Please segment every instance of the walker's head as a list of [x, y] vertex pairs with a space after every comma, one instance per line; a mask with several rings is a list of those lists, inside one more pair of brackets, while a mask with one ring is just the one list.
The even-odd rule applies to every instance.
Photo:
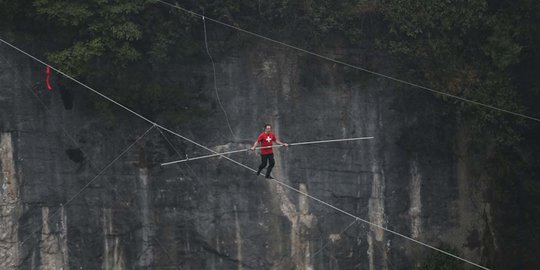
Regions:
[[271, 131], [271, 125], [269, 124], [265, 124], [264, 127], [264, 132], [268, 132]]

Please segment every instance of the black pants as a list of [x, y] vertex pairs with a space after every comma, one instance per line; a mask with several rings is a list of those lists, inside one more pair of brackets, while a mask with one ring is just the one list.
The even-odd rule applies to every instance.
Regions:
[[261, 164], [259, 167], [257, 174], [261, 174], [259, 173], [266, 167], [268, 162], [269, 162], [269, 165], [266, 171], [266, 176], [267, 178], [270, 177], [271, 170], [272, 170], [275, 164], [275, 162], [273, 154], [265, 154], [267, 155], [261, 154]]

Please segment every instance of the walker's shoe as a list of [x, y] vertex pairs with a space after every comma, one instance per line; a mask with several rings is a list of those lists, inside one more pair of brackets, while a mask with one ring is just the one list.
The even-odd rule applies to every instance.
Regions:
[[271, 176], [265, 176], [266, 179], [275, 179]]

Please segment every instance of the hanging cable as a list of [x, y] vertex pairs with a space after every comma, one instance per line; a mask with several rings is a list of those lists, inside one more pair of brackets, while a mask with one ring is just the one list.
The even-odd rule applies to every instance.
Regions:
[[216, 71], [215, 64], [213, 58], [210, 53], [207, 40], [207, 34], [205, 18], [206, 17], [202, 16], [203, 25], [204, 33], [204, 38], [206, 51], [212, 64], [213, 74], [213, 84], [216, 96], [216, 98], [222, 111], [224, 115], [230, 132], [234, 140], [237, 140], [237, 137], [232, 130], [228, 115], [221, 101], [218, 90], [217, 86]]
[[[364, 68], [351, 64], [326, 56], [313, 52], [279, 41], [267, 37], [220, 21], [205, 16], [206, 19], [216, 23], [239, 31], [262, 39], [268, 41], [317, 57], [345, 66], [355, 69], [381, 77], [427, 91], [459, 100], [463, 102], [469, 103], [486, 108], [498, 111], [520, 117], [535, 121], [540, 123], [540, 118], [527, 115], [504, 109], [491, 105], [480, 102], [455, 95], [424, 86], [401, 79]], [[157, 2], [182, 11], [195, 16], [202, 17], [203, 15], [197, 13], [187, 9], [183, 8], [178, 5], [174, 5], [168, 2], [160, 0], [155, 0]]]
[[[153, 125], [148, 129], [126, 148], [115, 158], [110, 162], [95, 176], [88, 182], [77, 192], [69, 199], [65, 203], [61, 204], [59, 208], [50, 215], [49, 214], [49, 219], [57, 215], [62, 207], [66, 207], [76, 198], [87, 188], [94, 182], [111, 166], [118, 160], [126, 153], [137, 143], [151, 130], [156, 126]], [[21, 242], [21, 246], [43, 228], [44, 224], [42, 223], [37, 229], [30, 233], [30, 235]]]

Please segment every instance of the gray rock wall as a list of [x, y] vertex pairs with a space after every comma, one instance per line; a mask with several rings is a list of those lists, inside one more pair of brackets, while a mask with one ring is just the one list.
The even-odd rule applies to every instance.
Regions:
[[[84, 101], [93, 94], [81, 87], [64, 88], [73, 95], [73, 107], [68, 109], [59, 90], [47, 91], [42, 84], [43, 67], [0, 46], [0, 114], [2, 186], [0, 257], [5, 269], [211, 269], [412, 269], [431, 251], [426, 248], [347, 216], [273, 182], [258, 178], [253, 173], [222, 158], [214, 158], [165, 167], [158, 163], [209, 153], [169, 134], [154, 128], [108, 168], [110, 163], [151, 126], [121, 109], [114, 110], [118, 122], [107, 123]], [[412, 122], [418, 121], [416, 114], [394, 108], [400, 100], [399, 85], [293, 52], [259, 45], [255, 48], [231, 53], [217, 60], [217, 84], [222, 106], [217, 103], [210, 65], [206, 63], [174, 67], [168, 76], [171, 81], [193, 86], [191, 91], [201, 91], [211, 102], [206, 105], [211, 113], [209, 118], [194, 116], [190, 122], [172, 129], [220, 152], [250, 147], [265, 122], [271, 123], [280, 141], [293, 142], [374, 135], [374, 140], [282, 148], [276, 151], [275, 177], [289, 185], [364, 219], [433, 245], [445, 242], [457, 247], [463, 256], [475, 262], [482, 262], [483, 236], [489, 226], [490, 209], [481, 191], [485, 188], [481, 178], [472, 181], [465, 150], [457, 147], [456, 153], [426, 156], [411, 154], [397, 143]], [[368, 61], [380, 70], [393, 70], [377, 56], [359, 51], [350, 53], [352, 62]], [[230, 155], [234, 159], [255, 169], [260, 159], [255, 152]], [[456, 134], [455, 146], [465, 145], [467, 136]], [[195, 75], [206, 79], [202, 85], [192, 83]], [[93, 179], [93, 183], [77, 196], [78, 191]], [[425, 102], [441, 102], [427, 97]], [[229, 119], [231, 135], [223, 109]]]

